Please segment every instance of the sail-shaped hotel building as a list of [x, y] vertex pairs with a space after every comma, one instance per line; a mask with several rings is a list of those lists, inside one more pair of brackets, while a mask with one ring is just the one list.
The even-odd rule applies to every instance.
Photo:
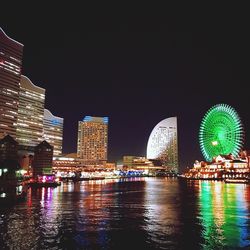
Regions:
[[160, 122], [155, 126], [150, 135], [147, 146], [147, 159], [152, 160], [160, 160], [163, 166], [165, 166], [167, 170], [178, 173], [178, 151], [177, 128], [177, 117], [171, 117], [166, 119], [165, 119]]

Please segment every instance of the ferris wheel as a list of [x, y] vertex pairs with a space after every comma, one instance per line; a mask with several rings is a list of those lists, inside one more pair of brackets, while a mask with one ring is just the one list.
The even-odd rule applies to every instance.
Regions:
[[242, 123], [240, 118], [238, 114], [235, 109], [230, 106], [226, 104], [218, 104], [210, 108], [202, 120], [199, 133], [199, 139], [201, 150], [203, 155], [207, 161], [211, 161], [213, 157], [220, 155], [220, 154], [227, 155], [231, 153], [232, 155], [237, 156], [243, 145], [244, 137], [244, 132]]

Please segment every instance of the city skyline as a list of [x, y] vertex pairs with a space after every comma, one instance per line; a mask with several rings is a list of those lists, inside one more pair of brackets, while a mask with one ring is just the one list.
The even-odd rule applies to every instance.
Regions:
[[241, 4], [199, 2], [184, 2], [175, 7], [172, 2], [135, 4], [100, 2], [92, 4], [88, 2], [47, 4], [43, 2], [5, 2], [1, 4], [0, 26], [0, 246], [4, 249], [211, 249], [250, 249], [250, 128], [249, 103], [250, 61], [249, 10]]
[[108, 158], [112, 161], [121, 159], [123, 155], [145, 155], [148, 137], [155, 124], [166, 117], [178, 116], [180, 163], [182, 168], [192, 164], [194, 160], [203, 158], [199, 146], [198, 136], [200, 123], [204, 114], [209, 108], [218, 103], [225, 103], [234, 107], [241, 117], [246, 131], [246, 142], [243, 147], [249, 149], [249, 139], [248, 130], [250, 123], [248, 115], [248, 97], [245, 89], [249, 81], [249, 77], [246, 65], [249, 52], [248, 40], [245, 36], [246, 23], [240, 18], [231, 19], [226, 15], [223, 19], [218, 12], [211, 21], [206, 14], [198, 14], [200, 22], [196, 23], [189, 19], [184, 23], [178, 20], [179, 16], [174, 14], [154, 16], [149, 19], [134, 15], [130, 18], [122, 17], [113, 22], [114, 18], [101, 15], [93, 22], [77, 22], [74, 18], [65, 22], [60, 14], [57, 21], [51, 24], [52, 16], [42, 22], [35, 18], [36, 29], [24, 19], [17, 24], [7, 18], [1, 25], [5, 32], [12, 38], [24, 44], [23, 73], [37, 84], [47, 90], [46, 107], [53, 113], [65, 118], [64, 144], [63, 149], [65, 153], [76, 152], [76, 142], [77, 134], [77, 121], [85, 114], [110, 117], [109, 153]]
[[0, 67], [1, 71], [0, 78], [0, 95], [1, 99], [0, 104], [0, 138], [10, 135], [20, 146], [19, 152], [18, 153], [20, 158], [24, 159], [28, 157], [37, 145], [46, 139], [54, 148], [54, 155], [62, 154], [63, 118], [54, 116], [50, 111], [44, 108], [45, 96], [46, 89], [40, 87], [36, 85], [26, 76], [21, 74], [23, 50], [23, 45], [10, 37], [0, 27]]

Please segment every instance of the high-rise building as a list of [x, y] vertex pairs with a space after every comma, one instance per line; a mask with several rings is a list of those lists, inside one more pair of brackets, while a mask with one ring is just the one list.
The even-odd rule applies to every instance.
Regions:
[[105, 164], [107, 160], [108, 136], [108, 117], [99, 117], [85, 116], [83, 121], [79, 121], [78, 126], [78, 135], [77, 152], [77, 156], [82, 159], [83, 159], [86, 165], [98, 165]]
[[64, 119], [53, 115], [49, 110], [45, 109], [44, 110], [44, 141], [45, 139], [48, 143], [54, 147], [54, 156], [57, 156], [62, 154], [63, 131], [63, 123]]
[[1, 138], [8, 134], [12, 136], [16, 140], [16, 127], [18, 111], [19, 87], [21, 72], [23, 49], [22, 44], [8, 37], [0, 27], [0, 138]]
[[178, 173], [178, 152], [177, 129], [177, 117], [171, 117], [166, 119], [165, 119], [160, 122], [155, 126], [150, 135], [147, 146], [147, 159], [151, 160], [152, 159], [160, 160], [162, 163], [162, 165], [166, 167], [166, 169]]
[[18, 115], [17, 124], [17, 140], [21, 145], [34, 146], [38, 145], [39, 143], [43, 141], [43, 127], [44, 109], [45, 93], [45, 89], [34, 85], [30, 80], [30, 79], [25, 76], [21, 75], [20, 87], [19, 98]]

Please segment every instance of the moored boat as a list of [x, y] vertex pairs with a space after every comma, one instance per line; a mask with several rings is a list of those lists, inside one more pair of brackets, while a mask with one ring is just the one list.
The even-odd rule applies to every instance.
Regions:
[[29, 182], [29, 186], [32, 187], [38, 187], [36, 188], [45, 187], [56, 187], [62, 184], [61, 183], [61, 182], [58, 177], [57, 179], [54, 174], [45, 174], [43, 175], [39, 175], [34, 179]]
[[245, 184], [249, 183], [249, 180], [247, 179], [230, 179], [228, 178], [223, 181], [226, 183], [232, 183]]

